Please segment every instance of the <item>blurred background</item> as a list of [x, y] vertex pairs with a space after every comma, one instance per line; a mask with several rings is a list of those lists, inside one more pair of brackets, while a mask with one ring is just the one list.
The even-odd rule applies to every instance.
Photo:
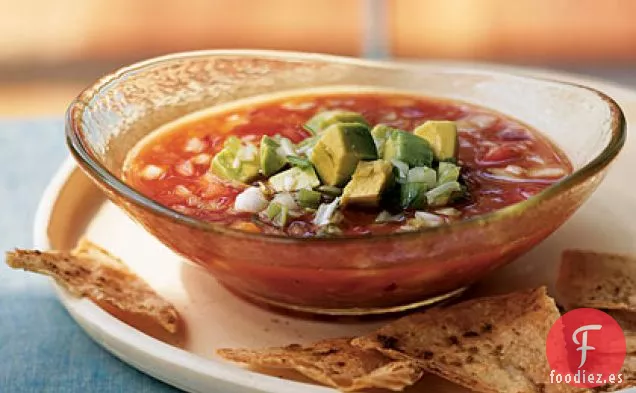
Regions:
[[263, 48], [319, 52], [375, 58], [427, 59], [445, 59], [518, 64], [553, 68], [584, 73], [611, 79], [623, 84], [636, 86], [636, 0], [266, 0], [22, 0], [18, 1], [2, 0], [0, 4], [0, 116], [60, 115], [70, 101], [81, 89], [104, 73], [136, 60], [176, 51], [216, 48]]

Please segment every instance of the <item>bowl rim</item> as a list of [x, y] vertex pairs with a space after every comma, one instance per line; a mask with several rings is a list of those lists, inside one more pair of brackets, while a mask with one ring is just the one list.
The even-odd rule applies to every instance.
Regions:
[[389, 61], [366, 60], [357, 58], [314, 53], [268, 50], [234, 49], [236, 50], [205, 50], [181, 52], [155, 57], [122, 67], [102, 77], [85, 89], [70, 103], [65, 115], [65, 131], [66, 143], [79, 166], [95, 181], [104, 183], [109, 190], [140, 208], [195, 229], [239, 238], [287, 244], [298, 244], [360, 242], [400, 239], [404, 240], [437, 233], [442, 234], [474, 227], [482, 227], [492, 222], [516, 216], [527, 210], [559, 195], [576, 186], [607, 167], [619, 153], [626, 140], [626, 120], [622, 110], [615, 100], [599, 90], [576, 83], [561, 81], [555, 79], [520, 75], [511, 72], [451, 66], [449, 73], [483, 75], [495, 75], [560, 84], [583, 89], [595, 94], [609, 106], [611, 119], [611, 139], [599, 154], [584, 166], [528, 199], [485, 214], [439, 226], [420, 229], [415, 231], [365, 235], [348, 235], [332, 237], [294, 237], [285, 235], [253, 233], [198, 219], [176, 211], [153, 200], [126, 184], [99, 162], [86, 146], [80, 132], [82, 111], [101, 90], [120, 78], [149, 66], [157, 65], [163, 62], [189, 58], [217, 56], [238, 57], [260, 57], [270, 59], [294, 61], [307, 61], [314, 60], [336, 64], [345, 64], [397, 70], [406, 69], [416, 70], [423, 68], [415, 64], [405, 64]]

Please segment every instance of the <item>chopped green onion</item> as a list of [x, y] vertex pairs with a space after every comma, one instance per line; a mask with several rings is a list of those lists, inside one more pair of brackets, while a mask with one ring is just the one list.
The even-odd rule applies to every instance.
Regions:
[[409, 168], [408, 164], [402, 161], [396, 159], [392, 159], [391, 162], [393, 165], [395, 169], [396, 173], [396, 178], [399, 183], [403, 183], [407, 182], [408, 172], [409, 172]]
[[438, 169], [438, 180], [437, 185], [440, 185], [451, 182], [457, 182], [459, 178], [461, 168], [453, 163], [447, 162], [440, 162]]
[[456, 181], [452, 181], [450, 182], [444, 183], [431, 190], [426, 193], [426, 198], [429, 206], [435, 207], [439, 207], [447, 205], [453, 196], [453, 194], [460, 193], [462, 192], [462, 188], [460, 184]]
[[421, 209], [427, 206], [427, 198], [426, 193], [429, 187], [424, 183], [406, 183], [401, 185], [401, 195], [400, 202], [401, 206], [405, 209], [409, 208], [416, 209]]
[[315, 209], [319, 207], [321, 199], [321, 192], [315, 191], [308, 189], [302, 189], [297, 192], [296, 197], [299, 205], [304, 208]]
[[305, 169], [306, 168], [310, 168], [314, 166], [312, 164], [308, 159], [293, 155], [290, 155], [286, 157], [287, 162], [288, 162], [293, 166]]
[[324, 185], [320, 185], [322, 186], [317, 187], [317, 190], [322, 193], [332, 197], [336, 197], [341, 195], [343, 191], [342, 189], [334, 186]]
[[436, 171], [430, 168], [426, 167], [417, 167], [409, 169], [407, 176], [407, 181], [410, 183], [425, 183], [429, 189], [435, 187], [437, 183], [437, 175]]
[[288, 207], [276, 202], [271, 202], [265, 212], [265, 217], [275, 226], [279, 227], [283, 227], [286, 225], [288, 218], [288, 214], [289, 210]]

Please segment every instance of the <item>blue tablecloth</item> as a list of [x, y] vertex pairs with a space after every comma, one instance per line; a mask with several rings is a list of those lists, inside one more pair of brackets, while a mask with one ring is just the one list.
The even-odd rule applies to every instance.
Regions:
[[[174, 392], [178, 391], [137, 371], [118, 360], [96, 344], [76, 325], [56, 298], [49, 280], [43, 277], [19, 271], [12, 271], [3, 262], [0, 266], [0, 393], [15, 393], [158, 392]], [[0, 222], [0, 249], [4, 251], [17, 247], [32, 248], [32, 225], [38, 201], [49, 180], [67, 154], [63, 133], [62, 119], [43, 119], [39, 120], [0, 120], [0, 206], [2, 206]]]

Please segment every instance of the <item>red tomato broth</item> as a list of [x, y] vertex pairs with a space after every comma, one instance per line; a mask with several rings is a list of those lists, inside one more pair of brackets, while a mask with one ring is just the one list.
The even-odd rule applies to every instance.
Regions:
[[[467, 200], [453, 206], [462, 213], [457, 217], [446, 217], [449, 221], [469, 218], [487, 213], [527, 199], [559, 180], [562, 176], [555, 178], [544, 177], [508, 179], [495, 176], [488, 170], [513, 165], [524, 169], [548, 167], [562, 169], [564, 175], [571, 173], [572, 168], [565, 154], [536, 131], [515, 120], [484, 108], [458, 102], [394, 93], [375, 92], [371, 93], [339, 93], [301, 96], [260, 102], [252, 105], [212, 114], [179, 124], [145, 140], [131, 154], [124, 169], [124, 178], [131, 186], [157, 202], [183, 213], [204, 220], [245, 229], [247, 223], [248, 230], [302, 237], [313, 236], [316, 230], [310, 213], [294, 218], [284, 230], [263, 223], [251, 226], [253, 214], [236, 212], [232, 207], [242, 188], [222, 182], [208, 173], [209, 162], [194, 164], [196, 155], [205, 154], [212, 157], [221, 149], [226, 138], [233, 135], [243, 138], [252, 138], [256, 144], [262, 135], [281, 134], [296, 143], [311, 135], [301, 126], [318, 111], [332, 109], [345, 109], [362, 113], [371, 125], [382, 123], [401, 129], [410, 131], [427, 120], [454, 120], [459, 122], [459, 163], [462, 167], [462, 181], [467, 185], [470, 196]], [[346, 208], [342, 210], [345, 219], [338, 225], [345, 236], [396, 232], [404, 223], [373, 223], [380, 209], [370, 211]], [[142, 171], [148, 164], [163, 168], [164, 173], [156, 179], [143, 178]], [[199, 150], [186, 152], [185, 148], [192, 138], [197, 138], [202, 142]], [[185, 174], [178, 166], [191, 162], [192, 170]], [[177, 186], [185, 186], [189, 193], [175, 192]], [[407, 217], [412, 217], [413, 212], [407, 212]]]

